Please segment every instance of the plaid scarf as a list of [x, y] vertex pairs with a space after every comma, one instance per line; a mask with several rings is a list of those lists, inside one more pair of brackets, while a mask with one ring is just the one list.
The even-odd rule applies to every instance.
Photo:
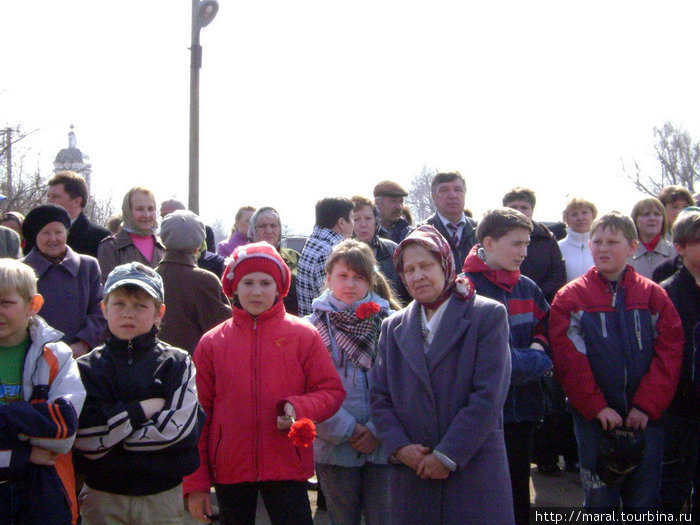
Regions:
[[378, 312], [364, 319], [360, 319], [354, 311], [347, 310], [343, 311], [331, 311], [317, 312], [314, 323], [320, 334], [323, 341], [330, 350], [334, 345], [338, 348], [341, 358], [341, 367], [347, 359], [357, 367], [365, 371], [369, 371], [373, 364], [377, 353], [379, 334], [382, 320], [390, 314], [387, 310], [383, 309]]

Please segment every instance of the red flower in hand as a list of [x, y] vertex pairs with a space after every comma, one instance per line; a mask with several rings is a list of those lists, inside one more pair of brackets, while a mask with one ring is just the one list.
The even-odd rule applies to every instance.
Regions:
[[288, 435], [288, 436], [296, 447], [307, 447], [312, 444], [317, 434], [313, 421], [307, 418], [302, 418], [297, 420], [293, 423]]
[[356, 316], [361, 319], [365, 319], [373, 315], [381, 310], [380, 306], [374, 302], [370, 301], [360, 305], [356, 310]]

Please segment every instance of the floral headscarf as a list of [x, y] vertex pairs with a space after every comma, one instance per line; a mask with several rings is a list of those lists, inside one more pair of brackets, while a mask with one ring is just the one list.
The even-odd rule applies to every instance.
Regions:
[[434, 302], [422, 305], [428, 308], [436, 308], [449, 298], [455, 289], [461, 298], [468, 299], [474, 294], [474, 289], [467, 277], [463, 276], [456, 277], [454, 258], [448, 241], [431, 225], [422, 225], [413, 230], [399, 245], [396, 249], [393, 256], [393, 263], [402, 280], [406, 285], [401, 254], [404, 248], [412, 244], [417, 244], [436, 256], [441, 265], [445, 278], [445, 284], [442, 292]]

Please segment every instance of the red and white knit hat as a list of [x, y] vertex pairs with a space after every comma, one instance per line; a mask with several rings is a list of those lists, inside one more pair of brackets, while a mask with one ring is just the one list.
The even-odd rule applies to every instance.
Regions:
[[240, 281], [245, 275], [256, 272], [262, 272], [271, 276], [275, 280], [280, 299], [287, 295], [291, 281], [291, 273], [286, 263], [274, 247], [265, 241], [240, 246], [235, 249], [222, 276], [223, 291], [231, 299]]

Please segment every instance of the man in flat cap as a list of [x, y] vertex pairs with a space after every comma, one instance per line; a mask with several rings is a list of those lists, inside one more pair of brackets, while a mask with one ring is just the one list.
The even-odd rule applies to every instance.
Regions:
[[398, 183], [386, 180], [379, 183], [375, 186], [374, 191], [375, 203], [380, 213], [381, 225], [378, 234], [381, 237], [389, 239], [398, 244], [409, 234], [412, 229], [409, 223], [403, 216], [403, 204], [404, 198], [409, 194]]

